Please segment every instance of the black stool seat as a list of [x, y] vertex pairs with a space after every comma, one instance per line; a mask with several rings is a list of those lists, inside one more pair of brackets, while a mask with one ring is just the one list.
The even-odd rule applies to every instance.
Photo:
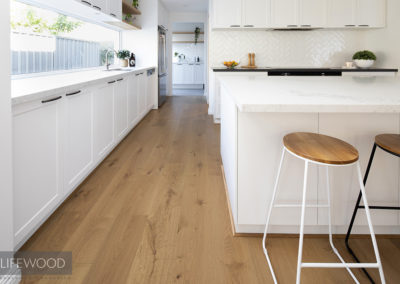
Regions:
[[[365, 186], [366, 184], [371, 167], [374, 157], [377, 146], [378, 147], [388, 153], [395, 156], [400, 157], [400, 134], [382, 134], [376, 136], [375, 140], [366, 171], [363, 182]], [[357, 262], [360, 262], [354, 251], [351, 248], [349, 244], [349, 240], [354, 223], [358, 210], [359, 209], [365, 209], [365, 206], [361, 205], [362, 192], [360, 191], [350, 223], [345, 240], [345, 243], [348, 250]], [[382, 210], [400, 210], [400, 207], [394, 206], [379, 206], [369, 205], [369, 209]], [[371, 276], [365, 268], [361, 268], [369, 279], [371, 283], [376, 283]]]
[[400, 135], [398, 134], [380, 134], [382, 135], [377, 135], [375, 138], [375, 142], [380, 148], [396, 155], [400, 156]]

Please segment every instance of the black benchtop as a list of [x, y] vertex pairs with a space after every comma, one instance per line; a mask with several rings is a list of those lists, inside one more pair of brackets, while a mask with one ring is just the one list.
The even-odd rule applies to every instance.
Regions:
[[347, 68], [302, 68], [292, 67], [284, 68], [266, 67], [262, 67], [255, 69], [248, 69], [239, 67], [234, 69], [230, 69], [223, 67], [216, 67], [211, 69], [215, 72], [282, 72], [282, 73], [286, 72], [290, 73], [291, 72], [322, 72], [326, 73], [335, 72], [398, 72], [398, 69], [390, 68], [368, 68], [364, 69], [352, 68], [353, 69]]

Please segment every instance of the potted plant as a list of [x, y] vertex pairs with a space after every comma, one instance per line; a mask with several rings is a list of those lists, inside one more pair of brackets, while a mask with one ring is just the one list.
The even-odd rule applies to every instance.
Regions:
[[375, 62], [377, 58], [373, 52], [366, 50], [357, 52], [353, 55], [353, 59], [356, 64], [359, 68], [368, 68], [372, 66]]
[[139, 6], [139, 1], [137, 0], [133, 0], [132, 5], [133, 7], [138, 8]]
[[123, 67], [128, 67], [129, 63], [128, 60], [130, 56], [130, 51], [128, 50], [120, 50], [117, 52], [117, 56], [120, 60], [120, 66]]
[[199, 37], [200, 35], [201, 29], [198, 27], [196, 27], [194, 32], [195, 34], [195, 44], [199, 43], [198, 42]]

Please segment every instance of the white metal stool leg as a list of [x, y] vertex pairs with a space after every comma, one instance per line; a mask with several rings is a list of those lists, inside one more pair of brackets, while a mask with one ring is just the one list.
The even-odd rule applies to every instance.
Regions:
[[282, 167], [286, 150], [285, 147], [282, 151], [282, 154], [278, 171], [275, 183], [271, 201], [267, 216], [267, 217], [264, 234], [263, 239], [263, 250], [269, 266], [273, 279], [275, 284], [277, 284], [277, 280], [269, 257], [268, 252], [266, 248], [266, 240], [267, 232], [269, 224], [272, 211], [276, 197], [277, 190], [278, 186]]
[[[329, 170], [329, 166], [326, 166], [326, 175], [327, 183], [326, 187], [327, 191], [328, 211], [328, 219], [329, 237], [329, 241], [332, 249], [342, 263], [345, 264], [344, 260], [336, 248], [333, 243], [332, 231], [332, 227], [331, 208], [331, 198], [330, 187]], [[346, 267], [347, 270], [355, 282], [355, 283], [359, 284], [359, 282], [355, 276], [350, 269], [351, 268]]]
[[382, 284], [386, 284], [384, 275], [381, 261], [377, 244], [375, 234], [373, 229], [371, 216], [370, 214], [369, 207], [366, 194], [362, 176], [359, 162], [357, 162], [357, 169], [359, 182], [362, 194], [363, 201], [366, 215], [370, 232], [372, 242], [377, 262], [378, 266], [378, 268]]
[[302, 260], [303, 245], [304, 239], [304, 227], [305, 219], [306, 199], [307, 187], [307, 183], [308, 169], [309, 163], [306, 159], [305, 164], [304, 175], [303, 192], [301, 214], [300, 233], [299, 240], [298, 259], [297, 266], [296, 283], [299, 284], [301, 278]]

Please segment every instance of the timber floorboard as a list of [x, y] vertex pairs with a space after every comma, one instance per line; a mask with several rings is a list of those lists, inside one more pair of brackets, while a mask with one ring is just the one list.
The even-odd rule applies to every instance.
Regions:
[[[219, 126], [214, 124], [207, 112], [208, 107], [204, 97], [170, 97], [164, 106], [148, 115], [41, 227], [20, 250], [45, 251], [73, 251], [73, 274], [69, 276], [25, 276], [22, 283], [247, 283], [273, 283], [262, 249], [260, 237], [233, 237], [221, 169], [221, 158], [219, 152]], [[298, 240], [292, 237], [271, 238], [268, 245], [277, 276], [281, 283], [295, 283]], [[400, 239], [380, 238], [378, 242], [388, 283], [400, 283]], [[352, 283], [352, 279], [344, 269], [302, 269], [302, 283]], [[335, 255], [331, 252], [328, 239], [307, 237], [304, 244], [304, 261], [337, 262]], [[352, 244], [363, 260], [373, 261], [372, 248], [368, 239], [353, 239]], [[346, 252], [343, 239], [335, 239], [335, 244], [347, 261], [352, 260]], [[361, 283], [369, 283], [361, 272], [354, 270]], [[378, 274], [372, 270], [372, 274], [379, 284]]]

